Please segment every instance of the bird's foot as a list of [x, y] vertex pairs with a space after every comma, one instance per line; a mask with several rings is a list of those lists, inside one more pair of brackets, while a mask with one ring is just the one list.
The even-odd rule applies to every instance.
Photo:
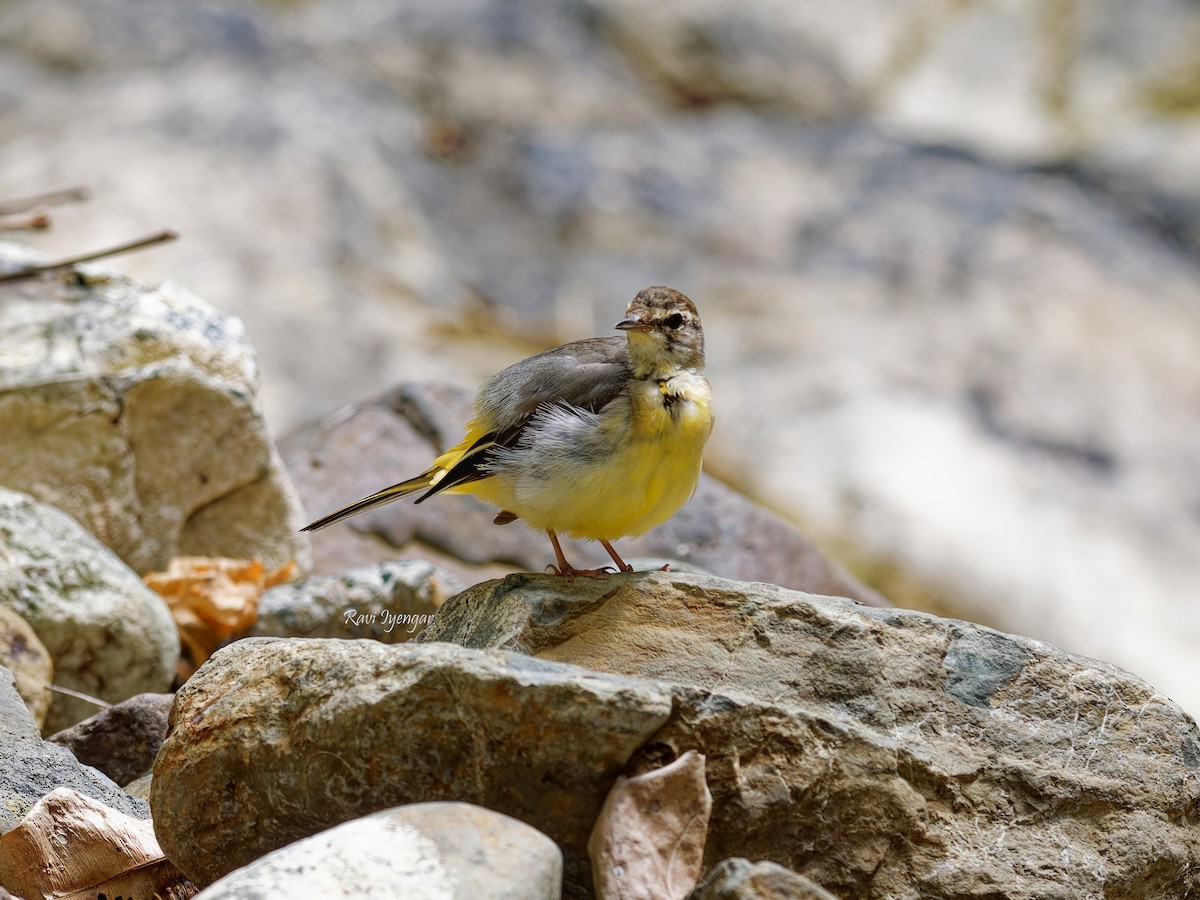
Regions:
[[617, 566], [620, 572], [625, 573], [630, 573], [634, 571], [632, 566], [624, 562], [610, 542], [602, 540], [600, 542]]
[[616, 574], [616, 570], [611, 566], [582, 570], [576, 569], [568, 564], [564, 566], [556, 566], [552, 564], [547, 566], [547, 570], [551, 573], [557, 576], [565, 577], [570, 581], [576, 577], [597, 578], [604, 578], [611, 574]]
[[668, 563], [663, 565], [659, 571], [662, 572], [669, 572], [670, 570], [670, 564]]

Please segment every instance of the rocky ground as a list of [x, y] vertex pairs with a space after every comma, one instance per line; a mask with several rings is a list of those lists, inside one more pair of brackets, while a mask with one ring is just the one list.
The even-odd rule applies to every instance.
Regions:
[[[0, 287], [0, 404], [15, 427], [0, 430], [0, 453], [15, 484], [0, 493], [0, 886], [17, 896], [269, 897], [313, 892], [434, 898], [821, 898], [1180, 898], [1200, 891], [1200, 730], [1182, 708], [1132, 673], [1031, 638], [895, 607], [819, 553], [794, 527], [718, 483], [705, 481], [689, 510], [634, 544], [638, 572], [572, 581], [539, 573], [488, 577], [506, 568], [542, 569], [550, 548], [522, 526], [497, 527], [470, 497], [415, 507], [398, 503], [332, 530], [309, 548], [298, 512], [440, 447], [465, 398], [452, 387], [406, 385], [360, 404], [357, 413], [295, 434], [277, 452], [261, 414], [255, 359], [237, 324], [195, 297], [94, 270]], [[195, 658], [200, 613], [228, 625], [210, 659]], [[256, 563], [291, 552], [291, 581], [271, 587]], [[223, 477], [213, 445], [233, 447], [243, 478]], [[159, 554], [171, 556], [176, 581], [157, 573]], [[110, 482], [128, 489], [118, 504], [102, 490]], [[24, 257], [9, 247], [0, 277]]]
[[170, 225], [184, 241], [120, 264], [154, 282], [174, 277], [247, 324], [264, 366], [263, 407], [278, 436], [410, 379], [448, 381], [467, 390], [504, 364], [557, 341], [605, 332], [637, 289], [664, 281], [692, 295], [704, 313], [719, 414], [709, 469], [802, 526], [864, 580], [897, 601], [1031, 635], [1130, 667], [1193, 712], [1200, 702], [1190, 663], [1200, 631], [1194, 602], [1200, 555], [1197, 335], [1200, 331], [1200, 94], [1195, 51], [1200, 12], [1186, 0], [950, 4], [931, 1], [818, 3], [586, 1], [546, 6], [522, 1], [237, 3], [10, 0], [0, 10], [0, 192], [11, 195], [85, 183], [95, 192], [90, 206], [57, 210], [53, 231], [30, 239], [48, 253], [81, 251]]
[[[309, 0], [305, 3], [11, 0], [0, 5], [0, 200], [83, 183], [92, 201], [50, 209], [54, 227], [0, 248], [0, 271], [174, 227], [183, 240], [107, 267], [0, 286], [0, 666], [0, 871], [0, 895], [241, 896], [313, 886], [434, 897], [586, 897], [594, 891], [661, 897], [1176, 898], [1200, 893], [1200, 738], [1195, 727], [1200, 561], [1200, 11], [1193, 2], [745, 2]], [[698, 496], [675, 519], [627, 547], [642, 573], [569, 586], [536, 575], [550, 559], [545, 540], [467, 498], [385, 508], [305, 540], [296, 530], [309, 518], [414, 471], [458, 435], [472, 387], [503, 365], [558, 341], [607, 332], [637, 289], [663, 281], [692, 295], [704, 316], [718, 419]], [[229, 557], [304, 576], [268, 589], [260, 576], [187, 619], [139, 578], [182, 557]], [[238, 638], [190, 676], [196, 651]], [[221, 568], [199, 566], [196, 584], [224, 583]], [[578, 543], [571, 558], [606, 560]]]

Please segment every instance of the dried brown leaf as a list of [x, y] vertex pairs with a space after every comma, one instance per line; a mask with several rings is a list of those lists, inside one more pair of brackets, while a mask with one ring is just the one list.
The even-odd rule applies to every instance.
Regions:
[[59, 788], [39, 800], [18, 824], [0, 837], [0, 871], [5, 873], [5, 887], [23, 897], [70, 898], [106, 896], [189, 896], [193, 889], [161, 852], [151, 822], [135, 819], [68, 788]]
[[705, 780], [705, 756], [690, 750], [665, 767], [630, 778], [619, 778], [607, 797], [589, 839], [588, 848], [592, 863], [594, 886], [599, 900], [682, 900], [691, 892], [700, 874], [712, 799]]

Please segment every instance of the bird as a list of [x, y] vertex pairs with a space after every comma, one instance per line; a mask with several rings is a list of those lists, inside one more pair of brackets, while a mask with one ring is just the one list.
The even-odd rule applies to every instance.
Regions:
[[[625, 334], [579, 340], [543, 352], [512, 365], [488, 379], [479, 390], [462, 440], [442, 454], [421, 474], [385, 488], [314, 521], [301, 531], [313, 532], [363, 512], [419, 492], [418, 504], [437, 494], [470, 494], [500, 509], [493, 522], [501, 526], [519, 520], [549, 535], [557, 562], [546, 567], [554, 575], [597, 577], [633, 571], [611, 544], [616, 539], [641, 535], [670, 518], [695, 493], [714, 417], [710, 384], [701, 373], [705, 362], [704, 334], [695, 304], [681, 292], [665, 286], [652, 286], [639, 291], [613, 328]], [[617, 566], [578, 570], [565, 558], [558, 534], [599, 541]]]

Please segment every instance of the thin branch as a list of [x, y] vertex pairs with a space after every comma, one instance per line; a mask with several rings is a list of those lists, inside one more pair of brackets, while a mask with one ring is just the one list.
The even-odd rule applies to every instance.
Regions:
[[113, 705], [90, 695], [68, 688], [58, 685], [52, 684], [48, 686], [52, 692], [58, 693], [91, 703], [101, 708], [109, 708]]
[[138, 250], [177, 239], [178, 233], [168, 230], [131, 242], [92, 253], [82, 255], [51, 263], [27, 265], [10, 273], [0, 274], [0, 282], [8, 282], [37, 277], [43, 274], [73, 267], [79, 264]]
[[50, 206], [87, 201], [90, 196], [90, 191], [84, 187], [77, 187], [68, 189], [8, 200], [0, 200], [0, 215], [5, 215], [23, 212], [42, 206]]
[[39, 208], [32, 211], [20, 214], [0, 215], [0, 231], [33, 230], [40, 230], [49, 228], [51, 224], [51, 217], [47, 211]]

